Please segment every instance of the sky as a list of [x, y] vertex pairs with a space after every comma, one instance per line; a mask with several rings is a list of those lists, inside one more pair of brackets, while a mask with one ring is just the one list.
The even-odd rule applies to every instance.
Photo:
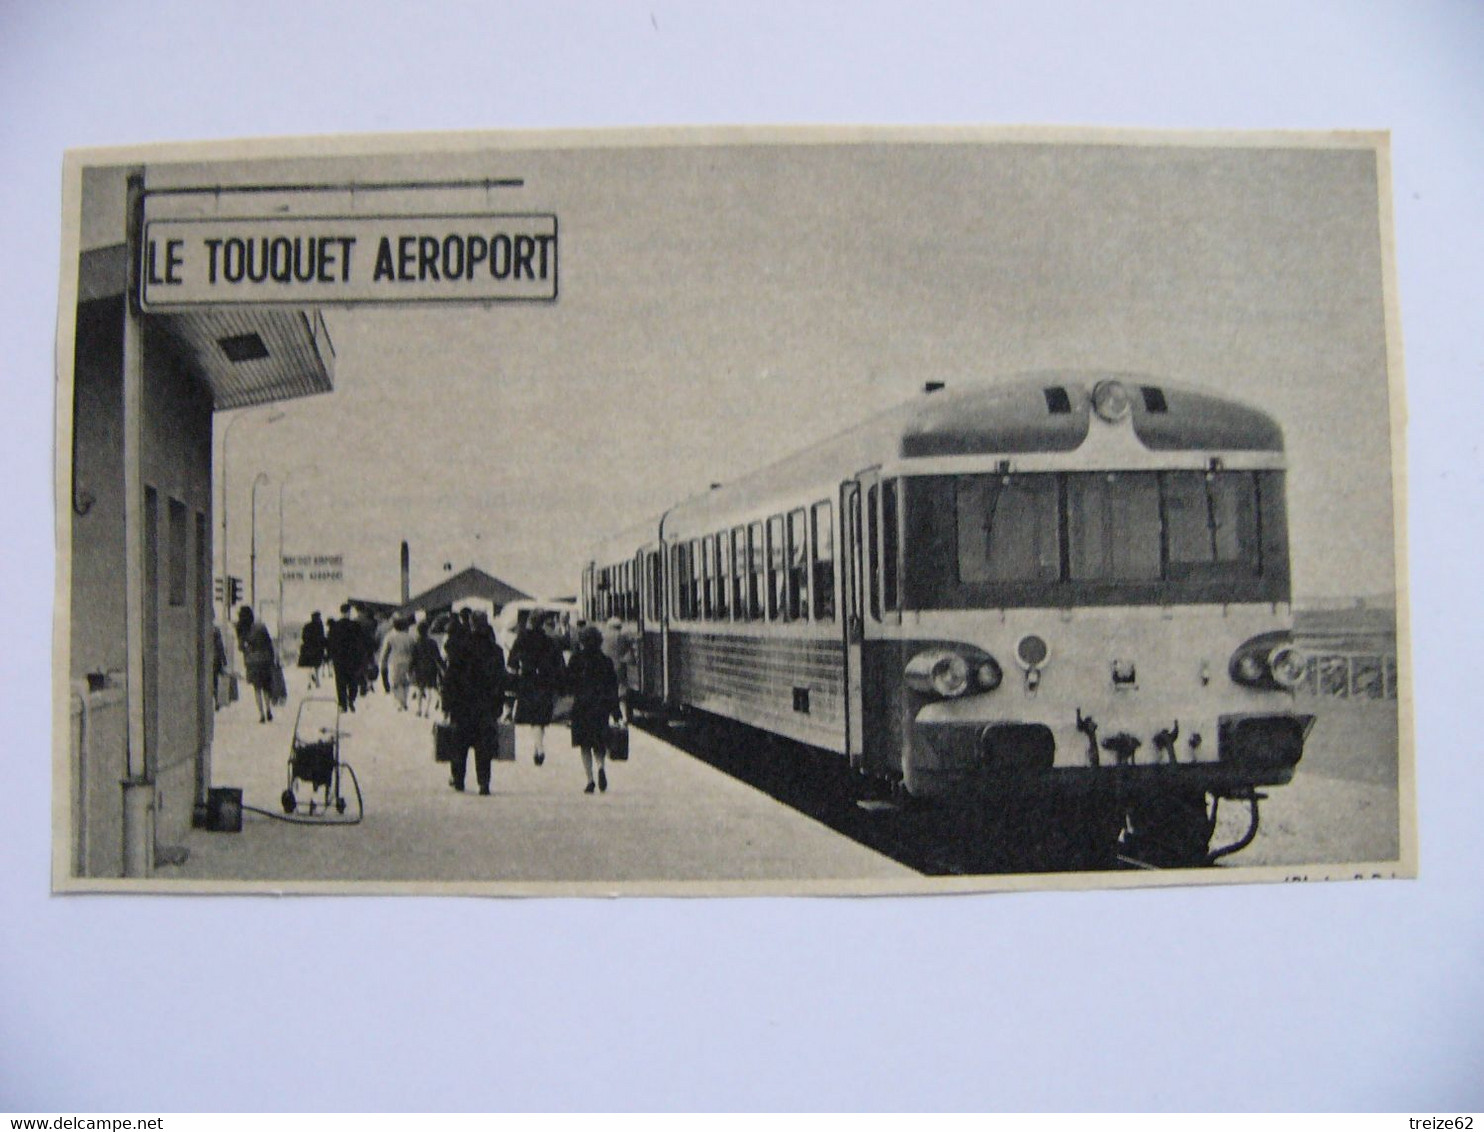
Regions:
[[[1276, 415], [1289, 443], [1293, 579], [1297, 602], [1390, 593], [1394, 575], [1385, 326], [1376, 160], [1371, 149], [1031, 143], [1006, 134], [979, 144], [660, 144], [502, 149], [461, 138], [454, 150], [396, 157], [149, 165], [150, 186], [519, 176], [523, 188], [407, 196], [409, 209], [555, 212], [560, 220], [560, 295], [555, 303], [323, 308], [336, 351], [335, 392], [282, 405], [284, 419], [236, 425], [230, 444], [231, 572], [246, 574], [250, 482], [259, 470], [271, 477], [259, 494], [259, 588], [272, 590], [279, 489], [285, 475], [283, 551], [345, 555], [344, 585], [289, 587], [286, 617], [337, 604], [344, 595], [396, 599], [400, 540], [410, 542], [414, 593], [471, 563], [539, 596], [573, 593], [590, 544], [717, 481], [726, 482], [915, 395], [928, 379], [956, 386], [1054, 367], [1131, 370], [1231, 394]], [[368, 207], [318, 199], [295, 209]], [[218, 437], [238, 414], [218, 414]]]

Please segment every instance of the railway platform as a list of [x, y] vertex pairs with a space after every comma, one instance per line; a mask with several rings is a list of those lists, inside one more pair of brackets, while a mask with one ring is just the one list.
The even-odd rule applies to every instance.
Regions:
[[[545, 766], [534, 766], [528, 733], [521, 729], [515, 763], [495, 763], [491, 796], [476, 793], [471, 756], [467, 792], [458, 794], [448, 785], [448, 767], [433, 760], [432, 720], [396, 710], [394, 698], [378, 690], [342, 718], [342, 760], [355, 769], [363, 796], [364, 819], [354, 826], [292, 825], [249, 810], [238, 834], [190, 830], [183, 864], [158, 867], [157, 878], [193, 881], [345, 882], [543, 885], [566, 882], [589, 889], [618, 882], [817, 881], [880, 881], [913, 876], [912, 870], [837, 833], [637, 728], [632, 729], [630, 760], [609, 767], [607, 793], [587, 795], [579, 753], [570, 746], [566, 726], [548, 728]], [[290, 670], [291, 698], [263, 725], [248, 697], [217, 712], [211, 784], [243, 789], [244, 805], [278, 814], [303, 673]], [[347, 778], [343, 791], [355, 810], [354, 791]]]

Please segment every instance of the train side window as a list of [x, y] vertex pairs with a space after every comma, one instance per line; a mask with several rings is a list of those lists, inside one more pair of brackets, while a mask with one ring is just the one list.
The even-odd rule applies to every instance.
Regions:
[[807, 540], [807, 512], [803, 507], [790, 512], [788, 519], [788, 601], [789, 619], [808, 620], [810, 610], [808, 545]]
[[786, 597], [787, 576], [786, 571], [786, 553], [784, 539], [784, 519], [780, 514], [770, 517], [767, 523], [768, 547], [768, 606], [767, 613], [770, 620], [784, 620], [787, 606]]
[[869, 605], [872, 618], [877, 621], [881, 620], [880, 534], [878, 514], [878, 486], [873, 484], [869, 489], [867, 494], [866, 509], [868, 542], [867, 555], [869, 578]]
[[646, 557], [649, 616], [652, 621], [659, 622], [661, 614], [661, 593], [662, 595], [660, 561], [658, 552], [649, 552]]
[[718, 620], [729, 620], [730, 595], [732, 586], [732, 563], [730, 551], [730, 542], [727, 533], [723, 532], [713, 536], [715, 547], [717, 570], [715, 582], [715, 612]]
[[894, 611], [900, 609], [899, 576], [899, 541], [898, 484], [896, 480], [887, 480], [882, 485], [882, 572], [882, 603], [885, 610]]
[[711, 589], [712, 569], [710, 540], [704, 538], [696, 541], [698, 569], [696, 573], [698, 593], [697, 607], [701, 618], [710, 619], [712, 612]]
[[749, 525], [749, 558], [750, 562], [749, 581], [749, 620], [760, 620], [764, 617], [763, 604], [765, 589], [765, 548], [763, 538], [763, 523], [755, 522]]
[[740, 526], [733, 529], [731, 533], [732, 589], [732, 605], [734, 618], [740, 621], [749, 618], [746, 599], [748, 567], [746, 529]]
[[691, 617], [699, 621], [705, 616], [702, 598], [704, 565], [703, 567], [704, 544], [698, 540], [691, 540], [690, 545], [690, 562], [689, 597]]
[[833, 621], [835, 617], [834, 570], [834, 553], [831, 504], [827, 499], [814, 504], [812, 510], [813, 579], [814, 613], [816, 620]]
[[681, 544], [674, 547], [671, 556], [671, 592], [672, 604], [678, 619], [685, 620], [689, 618], [688, 587], [689, 573], [688, 544]]

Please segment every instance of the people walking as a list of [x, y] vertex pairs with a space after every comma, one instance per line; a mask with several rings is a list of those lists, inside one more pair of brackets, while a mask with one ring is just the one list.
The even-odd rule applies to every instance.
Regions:
[[465, 789], [468, 753], [471, 747], [475, 752], [476, 778], [481, 796], [490, 794], [492, 762], [498, 740], [497, 727], [507, 680], [504, 656], [487, 625], [468, 624], [455, 617], [450, 625], [442, 687], [442, 705], [456, 736], [455, 751], [450, 764], [450, 787], [462, 793]]
[[570, 724], [572, 744], [580, 749], [583, 766], [587, 779], [585, 793], [606, 792], [608, 786], [605, 765], [609, 719], [619, 715], [619, 689], [613, 663], [603, 651], [603, 633], [595, 626], [588, 625], [580, 631], [577, 650], [572, 655], [566, 668], [566, 687], [573, 697]]
[[364, 665], [364, 639], [359, 626], [352, 617], [349, 602], [341, 606], [341, 618], [331, 621], [327, 634], [327, 649], [334, 673], [338, 706], [342, 712], [354, 712], [362, 680]]
[[361, 634], [360, 669], [360, 693], [362, 697], [368, 696], [374, 691], [377, 678], [376, 663], [380, 645], [379, 626], [372, 612], [363, 606], [357, 606], [353, 611], [357, 628]]
[[631, 698], [634, 645], [632, 638], [624, 632], [623, 623], [617, 616], [607, 622], [607, 628], [602, 637], [602, 651], [613, 664], [617, 680], [617, 694], [623, 721], [626, 725], [632, 722]]
[[409, 630], [411, 622], [408, 616], [397, 614], [391, 621], [391, 630], [385, 635], [379, 654], [379, 661], [385, 685], [395, 697], [398, 711], [406, 711], [408, 707], [408, 696], [415, 645], [415, 641]]
[[546, 617], [533, 613], [511, 648], [509, 663], [515, 678], [516, 702], [513, 722], [531, 728], [535, 765], [540, 766], [545, 762], [545, 731], [552, 721], [556, 697], [564, 676], [564, 662], [561, 648], [546, 631]]
[[320, 669], [326, 658], [326, 630], [321, 618], [320, 611], [313, 611], [309, 621], [305, 624], [301, 633], [301, 643], [296, 666], [309, 669], [309, 687], [316, 688], [320, 686]]
[[272, 639], [267, 629], [260, 621], [256, 621], [251, 606], [240, 606], [236, 628], [239, 645], [243, 655], [246, 678], [253, 688], [261, 723], [272, 720], [271, 700], [275, 659]]
[[228, 674], [228, 660], [221, 625], [214, 621], [212, 630], [213, 640], [213, 692], [215, 709], [219, 710], [227, 703], [231, 702], [230, 678]]
[[434, 705], [429, 703], [430, 692], [435, 697], [443, 674], [444, 662], [436, 640], [431, 634], [429, 623], [425, 618], [417, 622], [411, 668], [411, 680], [416, 693], [418, 716], [430, 715]]

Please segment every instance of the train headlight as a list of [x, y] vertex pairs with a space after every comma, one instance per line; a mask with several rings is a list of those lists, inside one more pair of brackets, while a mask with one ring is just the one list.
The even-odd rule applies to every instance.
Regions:
[[1247, 653], [1238, 657], [1235, 663], [1233, 674], [1240, 682], [1254, 685], [1262, 682], [1267, 673], [1265, 663], [1262, 657], [1255, 653]]
[[1286, 688], [1293, 688], [1303, 679], [1306, 665], [1304, 657], [1290, 645], [1281, 645], [1268, 653], [1267, 666], [1273, 680]]
[[1115, 423], [1123, 419], [1130, 413], [1131, 401], [1127, 390], [1123, 384], [1115, 380], [1105, 380], [1097, 383], [1094, 388], [1092, 398], [1093, 408], [1099, 418], [1108, 423]]
[[929, 682], [933, 691], [938, 695], [949, 698], [961, 695], [968, 690], [970, 672], [967, 661], [957, 653], [945, 653], [934, 661], [929, 672]]
[[1004, 676], [999, 665], [990, 655], [967, 647], [961, 648], [940, 647], [928, 649], [915, 655], [906, 666], [905, 679], [910, 689], [920, 694], [954, 699], [971, 691], [990, 691], [999, 686]]
[[998, 663], [991, 657], [985, 657], [975, 670], [975, 679], [980, 689], [986, 691], [993, 690], [999, 686], [1003, 679], [1003, 673]]
[[1229, 673], [1234, 682], [1253, 688], [1272, 690], [1290, 690], [1300, 682], [1304, 674], [1305, 662], [1301, 654], [1292, 646], [1290, 634], [1286, 631], [1275, 631], [1255, 637], [1243, 643], [1232, 656], [1229, 666]]

